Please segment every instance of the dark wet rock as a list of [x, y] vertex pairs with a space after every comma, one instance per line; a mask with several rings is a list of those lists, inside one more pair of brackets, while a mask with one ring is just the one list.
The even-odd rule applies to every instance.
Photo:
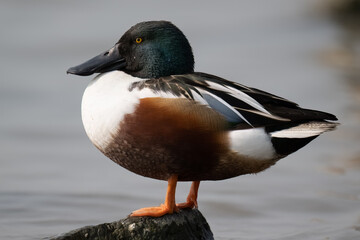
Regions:
[[159, 240], [164, 239], [168, 240], [173, 239], [204, 239], [202, 240], [215, 239], [206, 220], [198, 210], [194, 209], [192, 210], [182, 210], [180, 213], [168, 215], [159, 218], [147, 217], [130, 217], [111, 223], [105, 223], [95, 226], [88, 226], [78, 229], [72, 231], [49, 239], [54, 240], [87, 240], [91, 239], [98, 240], [129, 239], [153, 239]]

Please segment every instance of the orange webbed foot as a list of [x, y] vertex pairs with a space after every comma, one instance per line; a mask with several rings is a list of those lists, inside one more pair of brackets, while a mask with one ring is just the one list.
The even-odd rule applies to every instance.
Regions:
[[191, 186], [189, 194], [185, 203], [181, 203], [176, 205], [177, 207], [181, 209], [188, 208], [198, 208], [197, 198], [200, 181], [194, 181]]
[[180, 210], [178, 209], [191, 208], [198, 208], [197, 200], [198, 190], [200, 181], [194, 181], [191, 186], [189, 194], [185, 203], [175, 204], [175, 193], [177, 181], [177, 175], [172, 175], [168, 181], [168, 187], [166, 196], [165, 203], [157, 207], [150, 207], [142, 208], [131, 213], [130, 216], [133, 217], [142, 217], [147, 216], [156, 217], [160, 217], [166, 214], [171, 214]]
[[192, 208], [198, 208], [198, 205], [196, 199], [195, 201], [193, 200], [187, 200], [186, 202], [177, 204], [176, 205], [179, 209]]
[[155, 207], [148, 207], [139, 209], [131, 213], [130, 217], [141, 217], [145, 216], [158, 217], [162, 216], [166, 214], [171, 214], [175, 212], [178, 212], [178, 208], [175, 206], [171, 208], [163, 204], [159, 205], [161, 206]]
[[177, 180], [178, 179], [177, 175], [172, 175], [168, 180], [168, 186], [165, 201], [165, 203], [157, 207], [150, 207], [142, 208], [133, 212], [129, 215], [132, 217], [141, 217], [145, 216], [158, 217], [162, 216], [166, 214], [171, 214], [175, 212], [178, 212], [178, 209], [175, 203], [175, 195]]

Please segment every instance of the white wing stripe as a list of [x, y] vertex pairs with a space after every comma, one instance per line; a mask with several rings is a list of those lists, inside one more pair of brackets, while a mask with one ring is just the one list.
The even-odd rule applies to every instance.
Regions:
[[248, 95], [231, 87], [228, 88], [232, 90], [235, 92], [231, 93], [232, 96], [242, 101], [243, 101], [256, 109], [262, 112], [264, 112], [270, 115], [271, 115], [261, 104], [254, 99]]
[[205, 81], [209, 86], [212, 89], [219, 90], [225, 92], [229, 92], [229, 87], [227, 86], [216, 83], [209, 81]]
[[239, 90], [229, 86], [225, 86], [220, 84], [208, 81], [205, 82], [213, 89], [222, 91], [227, 93], [235, 98], [239, 99], [239, 100], [244, 102], [248, 104], [256, 109], [260, 111], [268, 114], [271, 115], [262, 105], [253, 98], [241, 91], [239, 91]]

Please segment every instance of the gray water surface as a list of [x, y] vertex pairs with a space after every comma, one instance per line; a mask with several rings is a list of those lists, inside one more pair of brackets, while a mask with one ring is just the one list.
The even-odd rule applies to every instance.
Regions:
[[[94, 148], [83, 131], [80, 114], [80, 104], [83, 91], [91, 78], [66, 75], [66, 70], [111, 47], [130, 26], [144, 20], [170, 20], [183, 30], [192, 45], [196, 61], [196, 70], [213, 74], [276, 94], [299, 103], [303, 107], [318, 109], [336, 114], [342, 124], [336, 131], [325, 134], [298, 152], [280, 161], [277, 165], [262, 173], [221, 181], [200, 183], [199, 208], [209, 222], [216, 239], [360, 239], [360, 162], [359, 155], [360, 121], [358, 93], [344, 81], [342, 70], [324, 61], [333, 50], [341, 47], [342, 32], [336, 25], [318, 14], [316, 1], [304, 0], [295, 1], [277, 0], [268, 1], [250, 0], [218, 2], [200, 1], [183, 1], [176, 3], [165, 1], [152, 2], [148, 1], [40, 1], [28, 0], [24, 1], [0, 1], [0, 67], [1, 71], [0, 84], [0, 239], [37, 239], [51, 236], [83, 226], [113, 221], [126, 217], [134, 209], [161, 204], [165, 197], [166, 182], [145, 178], [129, 172], [110, 161]], [[180, 183], [177, 192], [177, 201], [185, 200], [190, 183]]]

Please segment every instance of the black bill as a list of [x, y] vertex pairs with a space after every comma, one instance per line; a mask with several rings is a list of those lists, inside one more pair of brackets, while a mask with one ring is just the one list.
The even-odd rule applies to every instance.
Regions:
[[119, 70], [123, 69], [126, 65], [126, 61], [125, 60], [119, 53], [118, 48], [118, 44], [115, 45], [115, 46], [107, 51], [104, 52], [77, 66], [69, 68], [66, 73], [74, 74], [75, 75], [86, 76], [90, 75], [94, 73], [102, 73], [111, 71], [115, 70]]

